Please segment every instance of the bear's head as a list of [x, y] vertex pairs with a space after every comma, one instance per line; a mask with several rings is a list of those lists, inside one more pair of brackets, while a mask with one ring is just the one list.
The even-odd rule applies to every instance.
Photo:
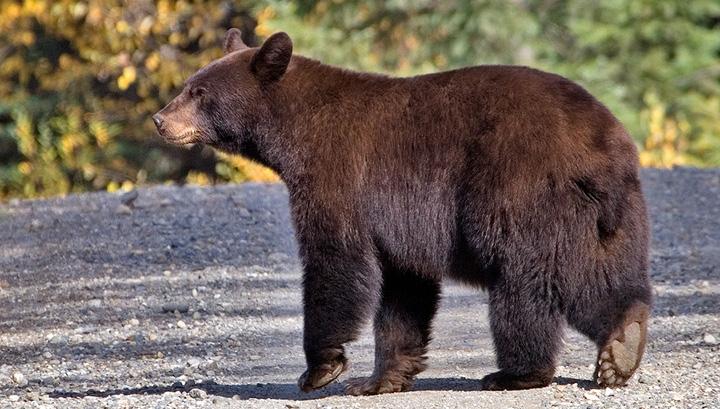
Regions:
[[239, 153], [255, 149], [257, 133], [268, 125], [272, 118], [272, 110], [267, 95], [268, 91], [281, 80], [286, 71], [292, 57], [292, 42], [286, 33], [277, 33], [268, 38], [261, 47], [251, 48], [244, 44], [239, 30], [233, 28], [227, 32], [224, 44], [225, 55], [204, 67], [187, 80], [181, 93], [166, 106], [152, 117], [160, 135], [170, 143], [181, 145], [195, 143], [202, 143], [218, 148]]

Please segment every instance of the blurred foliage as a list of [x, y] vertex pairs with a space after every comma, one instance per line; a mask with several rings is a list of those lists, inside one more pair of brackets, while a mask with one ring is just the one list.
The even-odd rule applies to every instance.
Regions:
[[12, 196], [32, 197], [78, 191], [126, 187], [140, 183], [171, 181], [197, 183], [276, 179], [271, 172], [237, 157], [215, 153], [206, 148], [178, 149], [165, 144], [155, 136], [149, 116], [173, 97], [189, 74], [221, 54], [220, 44], [227, 27], [241, 27], [247, 42], [254, 43], [275, 31], [288, 31], [295, 43], [295, 51], [341, 66], [406, 75], [480, 64], [522, 64], [557, 72], [583, 84], [624, 122], [641, 147], [641, 161], [645, 166], [720, 165], [720, 3], [716, 0], [653, 0], [588, 2], [583, 0], [415, 0], [229, 1], [109, 0], [0, 0], [0, 198]]

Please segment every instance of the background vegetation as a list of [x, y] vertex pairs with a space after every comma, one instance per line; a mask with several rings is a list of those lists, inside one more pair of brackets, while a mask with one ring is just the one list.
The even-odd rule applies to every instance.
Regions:
[[241, 27], [247, 43], [256, 44], [274, 31], [287, 31], [295, 41], [296, 52], [346, 67], [406, 75], [487, 63], [522, 64], [557, 72], [583, 84], [621, 118], [636, 139], [645, 166], [720, 166], [720, 2], [716, 0], [605, 0], [601, 2], [582, 0], [472, 0], [306, 1], [33, 0], [20, 1], [0, 0], [0, 200], [15, 196], [32, 197], [170, 181], [197, 183], [274, 179], [273, 173], [238, 158], [218, 154], [206, 148], [177, 149], [156, 138], [149, 116], [172, 98], [188, 75], [221, 54], [220, 44], [227, 27]]

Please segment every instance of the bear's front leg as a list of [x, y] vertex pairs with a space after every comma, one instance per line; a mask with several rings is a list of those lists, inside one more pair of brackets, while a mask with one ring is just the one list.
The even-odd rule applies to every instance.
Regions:
[[304, 274], [304, 347], [307, 365], [307, 369], [298, 382], [300, 388], [305, 392], [320, 388], [330, 383], [348, 368], [348, 362], [344, 355], [344, 344], [356, 339], [362, 326], [378, 302], [381, 282], [381, 276], [377, 262], [370, 246], [354, 245], [347, 243], [334, 243], [330, 245], [321, 242], [306, 246], [302, 250], [305, 267]]
[[359, 378], [348, 381], [347, 392], [352, 395], [370, 395], [405, 391], [411, 388], [415, 376], [426, 368], [425, 355], [431, 335], [431, 323], [436, 311], [440, 292], [440, 282], [434, 279], [422, 277], [410, 272], [404, 272], [391, 269], [385, 269], [380, 307], [376, 314], [374, 326], [375, 334], [375, 371], [369, 378]]

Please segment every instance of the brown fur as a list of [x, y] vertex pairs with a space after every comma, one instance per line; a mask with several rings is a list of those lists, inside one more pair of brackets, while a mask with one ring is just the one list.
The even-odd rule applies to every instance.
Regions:
[[239, 41], [239, 33], [228, 34], [227, 55], [190, 77], [183, 92], [154, 118], [161, 134], [175, 143], [200, 142], [253, 159], [277, 171], [287, 185], [304, 271], [305, 348], [308, 369], [299, 382], [304, 391], [321, 387], [347, 367], [342, 345], [356, 338], [364, 321], [375, 314], [376, 366], [372, 379], [351, 384], [349, 393], [376, 393], [409, 389], [413, 376], [425, 368], [424, 359], [443, 277], [451, 277], [489, 290], [491, 322], [500, 372], [485, 379], [486, 388], [528, 388], [550, 383], [564, 319], [602, 347], [623, 322], [625, 311], [638, 302], [650, 306], [648, 275], [648, 223], [639, 180], [636, 148], [624, 129], [607, 109], [581, 87], [564, 78], [525, 67], [482, 66], [408, 78], [351, 72], [292, 54], [292, 43], [284, 32], [271, 37], [259, 48], [249, 48]]

